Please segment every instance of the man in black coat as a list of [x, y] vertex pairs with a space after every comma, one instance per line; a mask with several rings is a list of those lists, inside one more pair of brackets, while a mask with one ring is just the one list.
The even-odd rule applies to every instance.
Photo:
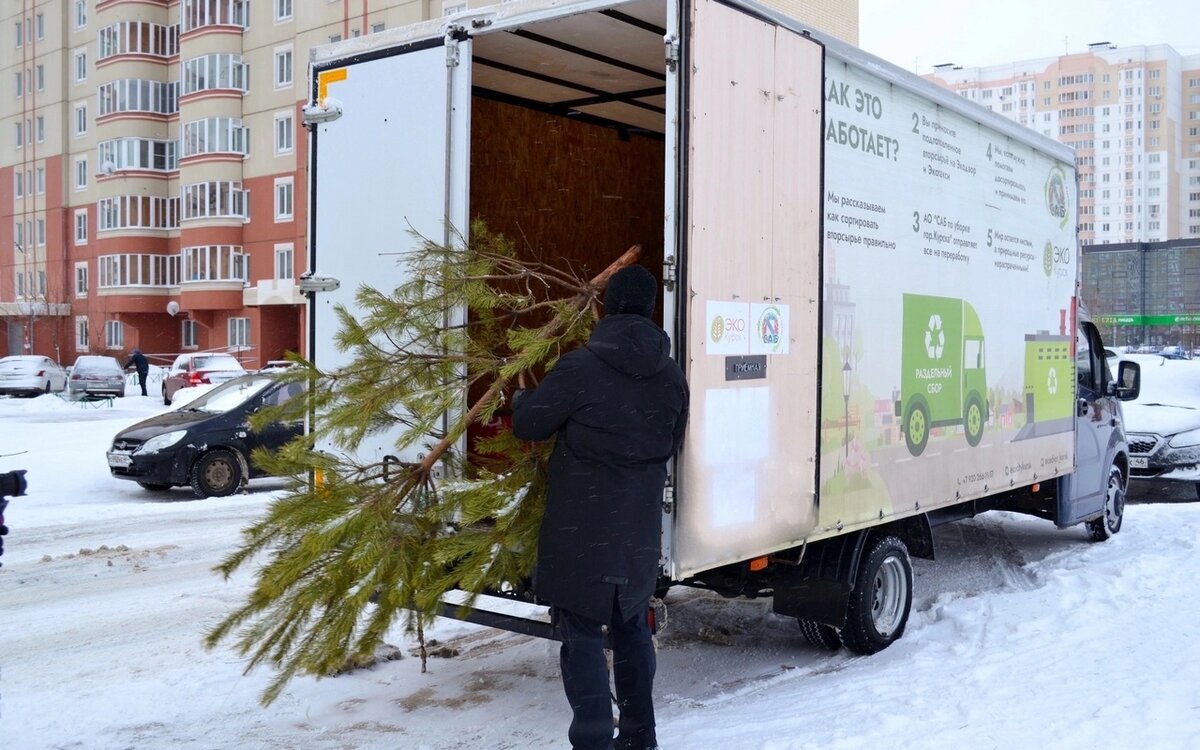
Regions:
[[561, 665], [565, 691], [574, 713], [568, 736], [575, 750], [609, 750], [614, 747], [608, 670], [603, 651], [603, 626], [609, 627], [620, 728], [615, 747], [621, 750], [649, 750], [657, 747], [652, 697], [655, 656], [648, 624], [648, 605], [657, 582], [661, 552], [662, 495], [667, 476], [666, 463], [680, 448], [688, 412], [688, 389], [682, 371], [670, 356], [668, 335], [651, 320], [658, 284], [646, 269], [634, 265], [613, 274], [604, 297], [605, 313], [585, 346], [563, 356], [534, 391], [518, 391], [513, 400], [513, 432], [521, 440], [542, 440], [558, 436], [549, 464], [547, 504], [540, 528], [533, 591], [551, 604], [562, 641]]
[[135, 348], [129, 360], [125, 363], [124, 368], [134, 367], [137, 374], [142, 396], [147, 396], [146, 380], [147, 380], [149, 366], [148, 359], [141, 353], [140, 349]]

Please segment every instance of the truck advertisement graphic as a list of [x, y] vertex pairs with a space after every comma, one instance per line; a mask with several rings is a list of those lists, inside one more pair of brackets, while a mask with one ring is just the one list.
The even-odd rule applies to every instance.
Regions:
[[901, 400], [896, 403], [896, 414], [902, 418], [901, 426], [909, 452], [914, 456], [922, 455], [932, 428], [963, 424], [967, 444], [973, 447], [979, 444], [988, 414], [986, 399], [987, 390], [984, 363], [984, 340], [978, 317], [970, 305], [958, 299], [904, 294]]
[[1069, 470], [1075, 461], [1071, 425], [1074, 385], [1072, 301], [1076, 271], [1076, 193], [1073, 165], [847, 64], [831, 59], [826, 68], [821, 419], [820, 527], [868, 524], [918, 505], [923, 509], [983, 496], [1013, 484], [1040, 481]]

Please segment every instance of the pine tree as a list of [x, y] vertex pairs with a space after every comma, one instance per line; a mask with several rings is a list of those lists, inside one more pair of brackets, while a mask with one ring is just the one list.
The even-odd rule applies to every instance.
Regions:
[[[282, 378], [307, 384], [307, 396], [255, 415], [252, 426], [315, 414], [309, 434], [273, 454], [257, 452], [253, 459], [274, 475], [296, 477], [297, 484], [272, 503], [264, 518], [244, 530], [240, 546], [216, 568], [227, 577], [251, 562], [259, 565], [250, 597], [206, 635], [209, 648], [231, 637], [239, 653], [249, 658], [246, 672], [266, 663], [278, 671], [261, 698], [268, 705], [297, 673], [322, 677], [370, 660], [389, 628], [398, 621], [421, 641], [424, 671], [424, 633], [448, 590], [463, 590], [468, 608], [480, 593], [526, 579], [531, 572], [545, 493], [545, 466], [551, 444], [524, 445], [505, 430], [476, 442], [470, 461], [460, 450], [471, 424], [487, 424], [504, 404], [510, 382], [521, 373], [545, 372], [564, 353], [586, 339], [596, 320], [597, 298], [612, 273], [637, 260], [641, 249], [634, 245], [597, 277], [585, 282], [568, 269], [519, 259], [511, 243], [476, 222], [469, 240], [446, 246], [418, 237], [418, 248], [402, 257], [409, 279], [388, 293], [365, 286], [356, 291], [357, 316], [338, 307], [337, 348], [351, 354], [348, 364], [326, 371], [300, 359]], [[350, 457], [368, 435], [397, 429], [396, 455], [420, 453], [419, 460], [364, 462]], [[336, 452], [318, 451], [315, 446], [333, 444]]]

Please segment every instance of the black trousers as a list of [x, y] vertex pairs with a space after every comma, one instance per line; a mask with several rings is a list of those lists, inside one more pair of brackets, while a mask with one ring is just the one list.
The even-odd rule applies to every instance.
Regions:
[[141, 396], [147, 396], [146, 382], [148, 373], [147, 371], [142, 371], [138, 370], [137, 375], [138, 380], [141, 390]]
[[601, 623], [560, 608], [555, 609], [562, 642], [560, 660], [565, 693], [573, 711], [573, 717], [568, 736], [574, 750], [610, 750], [613, 746], [613, 727], [608, 668], [605, 657], [602, 625], [608, 625], [613, 654], [614, 683], [619, 713], [620, 740], [633, 742], [632, 747], [655, 747], [655, 726], [652, 692], [656, 660], [645, 608], [630, 620], [623, 622], [614, 595], [613, 612], [608, 623]]

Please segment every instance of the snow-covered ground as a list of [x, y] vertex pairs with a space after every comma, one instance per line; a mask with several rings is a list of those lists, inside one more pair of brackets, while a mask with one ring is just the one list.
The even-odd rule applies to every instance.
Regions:
[[[210, 570], [235, 544], [240, 530], [262, 513], [279, 483], [260, 479], [246, 495], [196, 501], [188, 489], [154, 494], [109, 476], [103, 453], [115, 431], [164, 408], [158, 398], [126, 397], [110, 408], [86, 408], [45, 395], [32, 400], [0, 398], [0, 471], [28, 469], [29, 496], [11, 500], [0, 588], [0, 748], [361, 748], [444, 749], [563, 748], [569, 712], [558, 681], [557, 648], [548, 642], [444, 620], [431, 632], [447, 653], [422, 674], [410, 639], [392, 634], [404, 658], [333, 679], [296, 679], [274, 705], [263, 710], [257, 701], [269, 674], [242, 675], [243, 663], [227, 648], [205, 651], [202, 634], [246, 595], [248, 574], [227, 583]], [[916, 561], [918, 597], [904, 639], [873, 658], [819, 652], [802, 641], [793, 621], [772, 614], [769, 601], [728, 600], [676, 587], [667, 597], [669, 621], [660, 639], [657, 696], [660, 741], [667, 750], [843, 748], [1080, 748], [1193, 749], [1200, 745], [1200, 503], [1164, 502], [1128, 506], [1123, 531], [1108, 543], [1090, 544], [1081, 528], [1058, 531], [1046, 522], [997, 513], [938, 529], [938, 561]]]

